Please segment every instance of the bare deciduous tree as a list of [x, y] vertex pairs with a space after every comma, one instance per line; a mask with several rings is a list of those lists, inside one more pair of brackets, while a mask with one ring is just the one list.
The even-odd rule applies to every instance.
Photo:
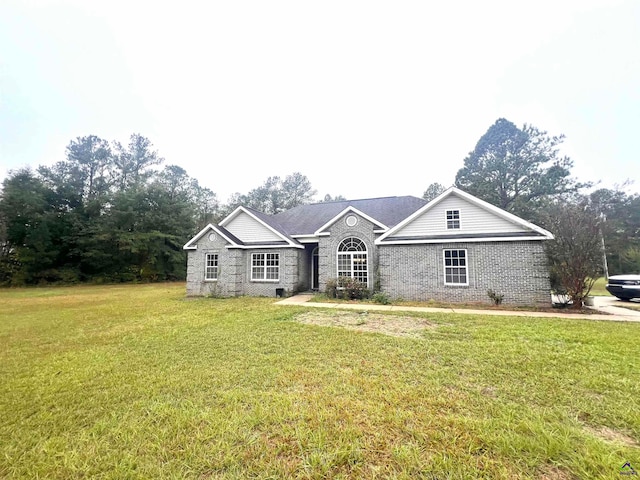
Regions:
[[602, 273], [601, 216], [594, 210], [586, 199], [580, 199], [574, 202], [568, 201], [555, 203], [549, 206], [544, 216], [545, 227], [554, 234], [555, 239], [546, 243], [546, 249], [549, 263], [552, 282], [552, 286], [556, 292], [566, 294], [572, 302], [572, 306], [577, 309], [581, 308], [584, 300], [589, 294], [594, 282]]

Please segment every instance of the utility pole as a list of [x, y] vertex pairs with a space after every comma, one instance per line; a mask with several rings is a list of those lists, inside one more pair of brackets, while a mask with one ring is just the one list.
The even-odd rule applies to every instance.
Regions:
[[602, 221], [599, 228], [601, 240], [601, 244], [603, 259], [603, 267], [604, 271], [605, 279], [608, 279], [609, 276], [607, 259], [606, 255], [606, 251], [604, 237], [602, 225], [606, 220], [606, 215], [603, 213], [601, 213], [601, 219]]

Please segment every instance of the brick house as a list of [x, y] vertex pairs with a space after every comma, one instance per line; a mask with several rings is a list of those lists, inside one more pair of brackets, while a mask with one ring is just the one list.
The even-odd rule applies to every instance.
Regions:
[[324, 290], [328, 280], [341, 276], [353, 277], [395, 299], [423, 301], [432, 300], [465, 303], [475, 302], [489, 303], [488, 288], [504, 296], [504, 303], [515, 305], [550, 305], [549, 277], [542, 241], [553, 238], [552, 233], [456, 188], [452, 187], [430, 202], [411, 196], [350, 200], [303, 205], [275, 215], [267, 215], [247, 207], [239, 207], [217, 225], [208, 224], [183, 247], [188, 251], [187, 295], [241, 296], [273, 296], [308, 290]]

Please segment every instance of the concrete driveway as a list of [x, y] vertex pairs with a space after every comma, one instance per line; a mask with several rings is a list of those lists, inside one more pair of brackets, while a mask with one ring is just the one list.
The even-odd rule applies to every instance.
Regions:
[[628, 317], [638, 317], [640, 320], [640, 310], [637, 310], [623, 307], [626, 305], [637, 305], [640, 309], [640, 299], [635, 299], [631, 301], [624, 301], [612, 296], [594, 296], [594, 306], [590, 308], [610, 314], [616, 315], [620, 315]]

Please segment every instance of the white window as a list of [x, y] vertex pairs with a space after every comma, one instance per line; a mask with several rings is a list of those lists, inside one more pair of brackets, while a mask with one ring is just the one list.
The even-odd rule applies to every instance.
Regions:
[[205, 257], [205, 280], [218, 280], [218, 253], [207, 253]]
[[444, 252], [444, 269], [445, 285], [468, 285], [467, 251], [464, 249], [446, 249]]
[[446, 210], [446, 221], [447, 229], [460, 229], [460, 210]]
[[338, 248], [337, 263], [337, 273], [338, 277], [344, 276], [351, 277], [363, 283], [368, 285], [368, 262], [367, 249], [365, 243], [359, 239], [354, 237], [350, 237], [341, 242]]
[[279, 253], [253, 253], [251, 259], [251, 281], [279, 281]]

